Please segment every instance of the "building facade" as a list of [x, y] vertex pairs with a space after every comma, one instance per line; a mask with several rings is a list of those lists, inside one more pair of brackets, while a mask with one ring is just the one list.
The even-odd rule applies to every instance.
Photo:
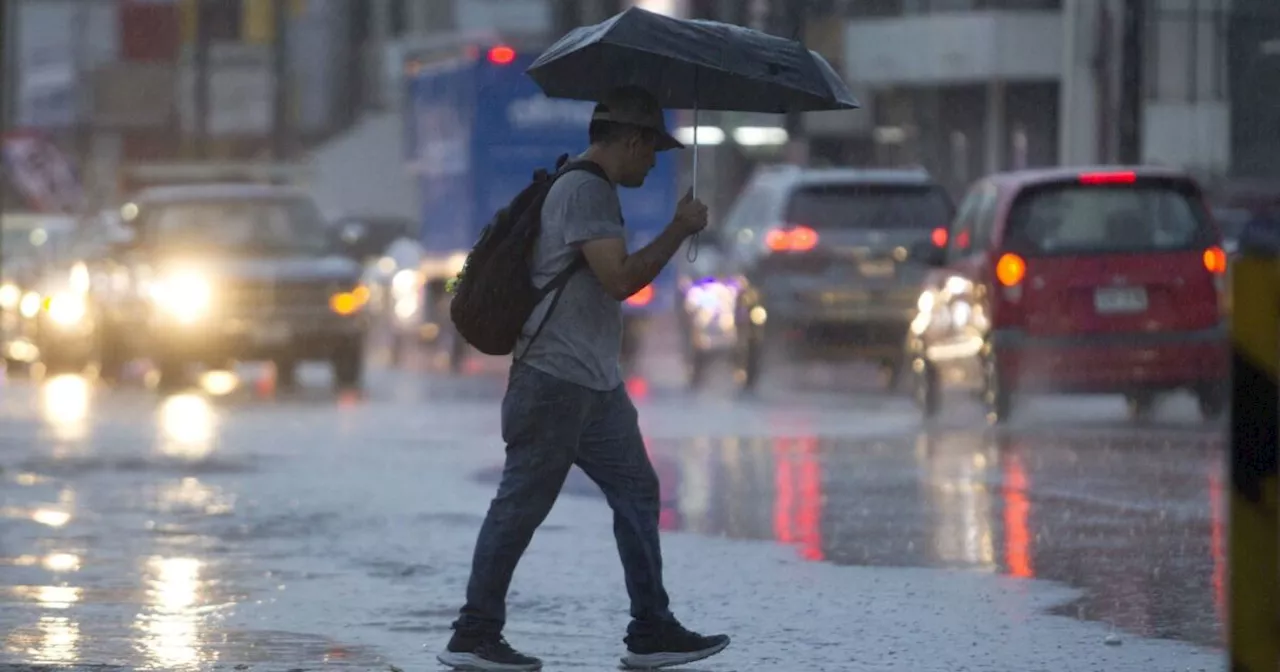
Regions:
[[846, 74], [858, 85], [869, 105], [873, 127], [868, 131], [876, 161], [922, 163], [957, 188], [983, 173], [1038, 165], [1137, 162], [1182, 166], [1204, 174], [1219, 175], [1233, 172], [1232, 103], [1227, 77], [1233, 16], [1249, 11], [1230, 0], [874, 0], [838, 3], [846, 19], [844, 42]]

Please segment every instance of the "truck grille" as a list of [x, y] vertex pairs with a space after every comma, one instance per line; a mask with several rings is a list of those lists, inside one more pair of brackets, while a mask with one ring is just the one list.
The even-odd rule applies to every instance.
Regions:
[[327, 309], [331, 295], [341, 289], [334, 282], [265, 280], [225, 282], [218, 289], [219, 303], [224, 312], [231, 315], [248, 315], [268, 313], [311, 312]]

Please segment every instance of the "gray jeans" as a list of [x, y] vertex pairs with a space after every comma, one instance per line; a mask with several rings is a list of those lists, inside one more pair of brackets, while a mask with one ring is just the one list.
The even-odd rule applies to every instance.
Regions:
[[613, 513], [613, 528], [631, 604], [629, 634], [642, 635], [674, 621], [663, 582], [659, 532], [660, 497], [658, 480], [643, 443], [636, 410], [623, 386], [603, 393], [562, 380], [518, 362], [512, 366], [502, 409], [502, 433], [507, 445], [505, 465], [496, 497], [492, 501], [477, 540], [464, 608], [452, 627], [467, 635], [499, 634], [505, 625], [507, 592], [517, 563], [556, 500], [572, 465], [576, 464], [601, 488]]

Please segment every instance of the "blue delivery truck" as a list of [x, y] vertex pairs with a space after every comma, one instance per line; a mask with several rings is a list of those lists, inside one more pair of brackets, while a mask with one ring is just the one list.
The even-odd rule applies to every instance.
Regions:
[[[447, 353], [453, 370], [459, 370], [469, 349], [451, 328], [445, 283], [459, 271], [468, 252], [491, 217], [528, 184], [536, 168], [553, 168], [558, 155], [584, 152], [593, 103], [548, 98], [524, 72], [538, 54], [503, 44], [471, 45], [445, 57], [407, 60], [405, 105], [406, 161], [417, 180], [421, 209], [419, 240], [423, 255], [418, 277], [422, 300], [421, 337]], [[642, 188], [620, 190], [629, 247], [634, 250], [650, 242], [671, 218], [677, 198], [677, 174], [674, 157], [662, 155]], [[633, 358], [649, 317], [673, 308], [675, 273], [670, 268], [625, 303], [624, 361]]]

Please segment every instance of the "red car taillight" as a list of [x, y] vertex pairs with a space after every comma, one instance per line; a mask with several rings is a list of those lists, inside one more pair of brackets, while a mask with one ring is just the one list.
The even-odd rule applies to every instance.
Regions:
[[637, 307], [642, 307], [651, 303], [654, 297], [654, 290], [651, 284], [640, 289], [634, 294], [627, 298], [625, 302], [629, 305]]
[[771, 229], [766, 233], [765, 242], [768, 249], [773, 252], [807, 252], [816, 247], [819, 238], [817, 232], [808, 226], [800, 225], [787, 225]]

